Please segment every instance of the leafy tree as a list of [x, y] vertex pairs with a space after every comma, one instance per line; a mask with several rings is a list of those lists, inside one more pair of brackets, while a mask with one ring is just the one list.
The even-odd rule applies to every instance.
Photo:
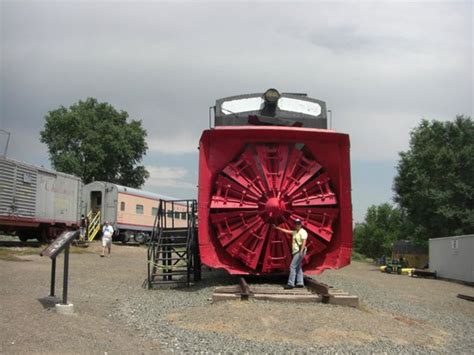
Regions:
[[356, 251], [369, 257], [375, 258], [384, 255], [390, 255], [393, 242], [400, 239], [405, 239], [403, 221], [403, 217], [400, 210], [387, 203], [378, 206], [374, 205], [370, 206], [367, 211], [364, 222], [356, 224], [354, 231], [354, 246]]
[[46, 115], [44, 128], [41, 132], [41, 142], [45, 143], [48, 147], [51, 162], [54, 169], [81, 177], [85, 183], [99, 180], [111, 182], [137, 188], [143, 185], [149, 174], [143, 165], [139, 165], [148, 147], [145, 140], [146, 132], [142, 127], [141, 121], [132, 120], [127, 123], [128, 113], [124, 111], [118, 111], [108, 103], [99, 103], [95, 98], [89, 98], [72, 105], [68, 109], [62, 106]]
[[394, 180], [395, 200], [406, 214], [408, 223], [414, 226], [413, 233], [414, 239], [420, 242], [426, 242], [430, 238], [443, 237], [454, 235], [474, 233], [474, 124], [470, 117], [458, 116], [454, 122], [427, 121], [423, 120], [420, 125], [411, 132], [409, 150], [400, 154], [400, 160], [397, 167], [398, 173]]

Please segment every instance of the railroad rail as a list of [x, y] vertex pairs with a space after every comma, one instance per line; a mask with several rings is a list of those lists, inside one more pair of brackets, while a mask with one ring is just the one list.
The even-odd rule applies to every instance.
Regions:
[[282, 284], [261, 285], [253, 284], [249, 284], [244, 277], [240, 277], [238, 285], [217, 287], [214, 291], [212, 298], [213, 302], [229, 300], [248, 300], [250, 299], [272, 301], [311, 302], [317, 302], [345, 306], [358, 307], [359, 303], [359, 296], [352, 295], [342, 290], [320, 282], [308, 277], [305, 278], [305, 288], [295, 288], [288, 290], [283, 289]]

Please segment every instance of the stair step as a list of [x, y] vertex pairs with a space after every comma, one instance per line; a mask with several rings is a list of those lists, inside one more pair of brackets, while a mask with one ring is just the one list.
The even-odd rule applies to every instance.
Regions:
[[181, 247], [181, 246], [183, 247], [189, 245], [186, 243], [162, 243], [157, 247], [179, 247], [177, 246]]
[[182, 276], [187, 275], [187, 272], [185, 271], [182, 272], [174, 273], [153, 274], [152, 273], [152, 277], [156, 277], [171, 276]]
[[187, 283], [187, 279], [185, 278], [183, 279], [178, 280], [160, 281], [154, 281], [150, 284], [155, 285], [176, 284], [185, 284]]
[[168, 237], [172, 236], [177, 237], [184, 237], [188, 235], [190, 233], [186, 230], [182, 231], [178, 231], [174, 230], [172, 231], [162, 230], [162, 236], [166, 236]]
[[162, 261], [170, 261], [181, 260], [185, 261], [188, 259], [184, 257], [179, 257], [173, 258], [173, 257], [171, 258], [157, 258], [155, 261], [155, 263], [158, 263]]

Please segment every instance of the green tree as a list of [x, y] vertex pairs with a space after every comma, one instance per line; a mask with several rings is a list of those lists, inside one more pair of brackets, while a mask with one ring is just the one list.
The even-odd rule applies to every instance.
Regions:
[[406, 214], [407, 222], [414, 226], [413, 235], [415, 241], [426, 243], [429, 238], [443, 237], [454, 235], [474, 233], [474, 125], [470, 117], [459, 116], [452, 122], [429, 121], [423, 120], [420, 125], [411, 132], [409, 150], [400, 154], [400, 160], [397, 167], [398, 173], [394, 180], [395, 200]]
[[401, 212], [398, 208], [394, 207], [387, 203], [376, 206], [376, 205], [370, 206], [367, 211], [364, 222], [356, 224], [354, 231], [354, 247], [356, 251], [369, 257], [375, 258], [384, 255], [390, 255], [393, 242], [400, 239], [405, 239], [403, 223], [403, 218]]
[[89, 98], [84, 101], [80, 101], [67, 108], [61, 106], [57, 109], [51, 111], [46, 115], [44, 128], [41, 132], [41, 141], [48, 146], [50, 160], [54, 169], [81, 177], [85, 184], [97, 180], [111, 182], [137, 188], [143, 185], [149, 174], [143, 165], [140, 165], [143, 155], [146, 154], [147, 146], [145, 139], [146, 131], [142, 128], [141, 121], [133, 120], [127, 122], [129, 115], [124, 111], [118, 111], [108, 103], [99, 103], [95, 98]]

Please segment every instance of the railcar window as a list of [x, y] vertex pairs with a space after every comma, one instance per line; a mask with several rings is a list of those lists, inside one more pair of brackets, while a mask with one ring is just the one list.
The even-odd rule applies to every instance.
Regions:
[[180, 213], [178, 212], [174, 212], [174, 217], [175, 219], [179, 219], [180, 217]]
[[121, 211], [125, 211], [125, 202], [122, 201], [120, 205], [120, 209]]
[[156, 216], [158, 213], [158, 208], [154, 207], [152, 207], [152, 216]]
[[226, 115], [243, 112], [260, 110], [262, 106], [264, 101], [261, 97], [254, 97], [252, 98], [238, 99], [224, 102], [221, 107], [221, 111]]
[[136, 207], [136, 214], [143, 214], [144, 212], [144, 206], [139, 204], [137, 204]]
[[169, 210], [167, 210], [167, 216], [168, 218], [172, 218], [173, 216], [173, 211]]
[[186, 220], [186, 212], [181, 212], [181, 218], [182, 220]]
[[301, 100], [290, 98], [282, 97], [278, 102], [278, 106], [281, 110], [295, 112], [315, 116], [319, 116], [321, 113], [321, 106], [318, 104], [313, 102]]
[[[278, 107], [280, 110], [304, 114], [314, 116], [319, 116], [322, 110], [320, 104], [310, 101], [287, 97], [281, 97], [278, 101]], [[249, 98], [237, 99], [223, 102], [221, 106], [221, 111], [224, 115], [228, 115], [251, 111], [258, 111], [262, 109], [264, 101], [261, 97], [253, 97]]]

